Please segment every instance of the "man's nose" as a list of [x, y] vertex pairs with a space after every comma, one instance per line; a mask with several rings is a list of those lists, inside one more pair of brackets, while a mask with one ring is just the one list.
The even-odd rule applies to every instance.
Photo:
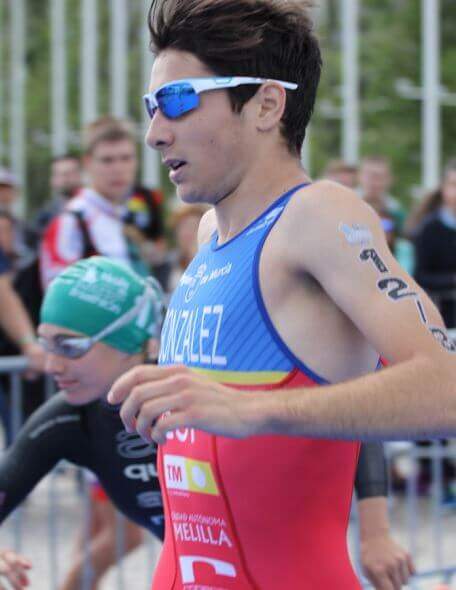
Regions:
[[150, 122], [145, 139], [147, 145], [153, 149], [158, 150], [162, 150], [172, 145], [174, 138], [174, 134], [171, 127], [172, 125], [169, 119], [162, 114], [158, 108]]

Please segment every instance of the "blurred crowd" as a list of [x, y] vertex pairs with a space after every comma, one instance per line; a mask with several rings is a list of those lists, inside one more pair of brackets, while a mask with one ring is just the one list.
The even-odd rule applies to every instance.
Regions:
[[[28, 358], [29, 369], [24, 378], [24, 418], [32, 413], [44, 400], [44, 382], [40, 375], [44, 368], [44, 357], [35, 340], [35, 330], [39, 321], [39, 310], [43, 294], [51, 280], [67, 266], [80, 259], [99, 254], [127, 264], [142, 275], [155, 275], [168, 297], [177, 285], [185, 269], [196, 253], [199, 222], [207, 209], [204, 205], [178, 203], [174, 198], [165, 199], [159, 187], [144, 187], [137, 182], [138, 160], [135, 134], [129, 122], [104, 116], [87, 127], [82, 138], [81, 155], [63, 154], [53, 158], [49, 166], [49, 193], [42, 200], [43, 206], [31, 219], [25, 220], [16, 215], [22, 188], [10, 170], [0, 168], [0, 357], [22, 354]], [[324, 174], [326, 178], [355, 190], [379, 215], [389, 245], [399, 262], [431, 296], [440, 309], [448, 328], [456, 328], [456, 227], [456, 160], [449, 163], [443, 173], [440, 185], [407, 212], [399, 197], [391, 193], [394, 182], [390, 161], [384, 157], [369, 154], [357, 167], [339, 160], [330, 162]], [[103, 492], [93, 485], [93, 514], [101, 528], [113, 526], [114, 512]], [[12, 438], [7, 377], [0, 375], [0, 412], [7, 445]], [[135, 525], [126, 525], [127, 546], [130, 550], [141, 542], [141, 534]], [[456, 482], [454, 467], [449, 462], [445, 466], [448, 485]], [[77, 578], [79, 572], [72, 572], [63, 588], [69, 590], [74, 587], [70, 577]]]

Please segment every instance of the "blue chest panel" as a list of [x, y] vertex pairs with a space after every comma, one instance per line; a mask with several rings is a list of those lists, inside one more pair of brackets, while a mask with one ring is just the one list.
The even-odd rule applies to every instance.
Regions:
[[290, 372], [295, 365], [292, 356], [287, 353], [271, 326], [259, 290], [258, 273], [259, 259], [264, 241], [294, 192], [301, 187], [297, 187], [280, 198], [240, 234], [225, 244], [218, 246], [216, 233], [209, 244], [203, 246], [185, 272], [171, 300], [163, 328], [159, 363], [164, 364], [183, 364], [191, 367], [210, 370], [252, 372], [265, 371]]

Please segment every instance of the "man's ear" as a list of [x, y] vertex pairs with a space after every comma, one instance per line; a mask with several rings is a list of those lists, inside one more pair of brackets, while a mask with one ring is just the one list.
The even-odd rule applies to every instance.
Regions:
[[279, 125], [285, 111], [286, 105], [286, 90], [278, 84], [273, 82], [265, 82], [259, 89], [254, 97], [256, 108], [256, 124], [258, 130], [266, 132], [271, 130], [275, 127]]

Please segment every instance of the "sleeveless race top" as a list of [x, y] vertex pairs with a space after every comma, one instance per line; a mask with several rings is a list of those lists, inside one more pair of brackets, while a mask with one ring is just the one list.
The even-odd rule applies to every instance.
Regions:
[[[169, 433], [167, 443], [159, 448], [158, 465], [165, 510], [165, 541], [152, 586], [155, 590], [352, 590], [360, 588], [349, 561], [346, 542], [346, 534], [359, 447], [358, 443], [275, 436], [259, 436], [238, 440], [207, 434], [193, 428]], [[273, 396], [275, 390], [287, 387], [313, 387], [326, 382], [291, 353], [279, 336], [267, 314], [259, 284], [259, 260], [264, 242], [293, 194], [304, 185], [300, 185], [284, 195], [236, 237], [219, 247], [217, 233], [198, 253], [183, 276], [171, 300], [162, 333], [160, 364], [184, 364], [221, 383], [247, 391], [259, 389]]]

